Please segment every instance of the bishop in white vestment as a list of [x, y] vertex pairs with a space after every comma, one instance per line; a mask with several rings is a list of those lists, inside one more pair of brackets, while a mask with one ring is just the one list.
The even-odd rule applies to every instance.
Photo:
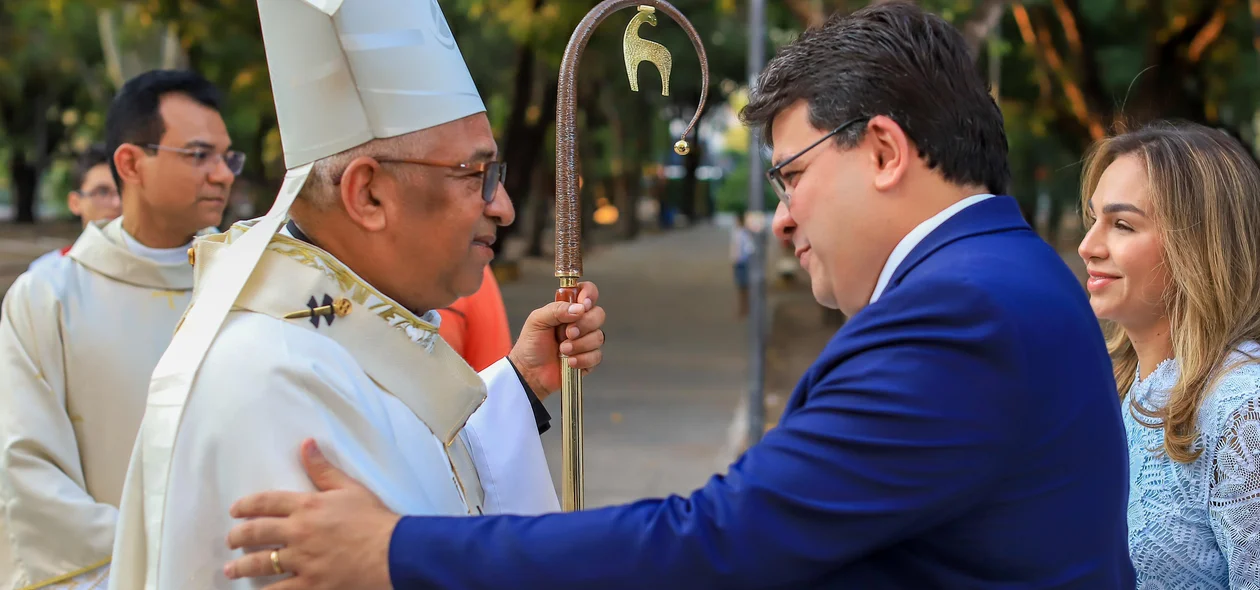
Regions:
[[136, 244], [123, 232], [121, 219], [88, 225], [66, 255], [21, 275], [6, 294], [0, 320], [0, 484], [3, 511], [0, 516], [0, 583], [5, 588], [74, 586], [106, 577], [127, 464], [143, 412], [150, 377], [192, 295], [193, 273], [184, 254], [179, 261], [160, 261], [134, 252]]
[[[451, 516], [490, 513], [536, 514], [560, 509], [540, 442], [525, 375], [537, 371], [505, 359], [477, 374], [438, 336], [436, 312], [416, 313], [367, 280], [317, 241], [321, 235], [386, 282], [405, 274], [403, 293], [441, 292], [446, 286], [416, 285], [414, 269], [374, 266], [382, 251], [357, 249], [369, 239], [399, 265], [436, 265], [480, 279], [488, 251], [472, 235], [512, 219], [511, 205], [496, 175], [446, 177], [427, 193], [401, 184], [411, 177], [384, 171], [379, 162], [407, 162], [405, 153], [354, 157], [335, 192], [350, 200], [377, 190], [369, 200], [315, 204], [303, 189], [311, 175], [320, 186], [338, 185], [317, 167], [375, 140], [441, 131], [440, 147], [487, 154], [484, 140], [492, 140], [483, 104], [437, 3], [432, 0], [260, 0], [258, 4], [288, 173], [270, 213], [194, 244], [196, 287], [192, 305], [153, 374], [145, 417], [128, 471], [109, 587], [117, 590], [183, 588], [250, 588], [267, 581], [227, 580], [221, 565], [239, 554], [225, 545], [232, 502], [245, 495], [270, 489], [314, 490], [297, 458], [300, 442], [314, 437], [329, 456], [399, 512]], [[437, 234], [457, 225], [451, 264], [431, 252], [407, 252], [387, 245], [416, 239], [417, 230], [397, 220], [419, 221]], [[602, 321], [602, 309], [563, 316], [591, 335]], [[361, 224], [348, 208], [369, 207], [381, 225]], [[318, 219], [322, 231], [314, 242], [302, 232], [303, 219]], [[366, 177], [378, 173], [381, 182], [363, 190], [344, 188]], [[305, 216], [289, 221], [289, 209], [301, 192]], [[554, 347], [556, 324], [533, 326]], [[397, 149], [403, 143], [376, 142], [372, 150]], [[272, 554], [277, 575], [288, 575], [279, 559]], [[450, 129], [475, 129], [476, 139]]]

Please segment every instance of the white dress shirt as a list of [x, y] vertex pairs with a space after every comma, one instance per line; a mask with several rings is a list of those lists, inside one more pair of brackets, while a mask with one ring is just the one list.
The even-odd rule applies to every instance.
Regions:
[[870, 299], [869, 303], [873, 305], [877, 301], [891, 279], [893, 274], [908, 255], [924, 238], [946, 221], [966, 208], [995, 196], [991, 194], [977, 194], [961, 200], [921, 223], [903, 237], [890, 254], [880, 274]]

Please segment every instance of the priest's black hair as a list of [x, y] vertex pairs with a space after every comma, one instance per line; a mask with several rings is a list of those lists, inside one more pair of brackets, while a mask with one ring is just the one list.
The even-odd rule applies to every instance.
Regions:
[[78, 155], [73, 172], [72, 182], [74, 190], [80, 190], [85, 182], [88, 173], [97, 166], [102, 165], [110, 165], [112, 158], [112, 154], [106, 150], [104, 144], [100, 143], [95, 143], [86, 148], [83, 152]]
[[173, 93], [184, 94], [204, 106], [219, 112], [222, 101], [222, 95], [218, 88], [201, 75], [190, 70], [153, 70], [138, 75], [125, 83], [114, 98], [107, 113], [105, 128], [105, 141], [111, 171], [121, 193], [123, 182], [113, 161], [113, 155], [122, 144], [131, 144], [142, 146], [159, 143], [166, 129], [159, 108], [162, 96]]

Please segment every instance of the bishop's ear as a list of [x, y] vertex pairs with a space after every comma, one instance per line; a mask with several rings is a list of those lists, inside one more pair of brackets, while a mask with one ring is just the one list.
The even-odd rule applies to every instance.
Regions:
[[117, 148], [113, 155], [113, 163], [123, 183], [139, 186], [143, 185], [142, 171], [147, 155], [142, 148], [133, 144], [125, 143]]
[[359, 157], [351, 161], [341, 178], [339, 196], [348, 215], [353, 222], [367, 231], [381, 231], [386, 227], [387, 211], [387, 202], [392, 201], [388, 192], [397, 190], [396, 183], [384, 173], [380, 163], [369, 157]]
[[874, 182], [876, 189], [881, 191], [893, 189], [906, 173], [911, 161], [911, 145], [908, 137], [900, 125], [887, 116], [882, 115], [871, 118], [864, 141], [870, 142], [872, 163], [875, 167]]

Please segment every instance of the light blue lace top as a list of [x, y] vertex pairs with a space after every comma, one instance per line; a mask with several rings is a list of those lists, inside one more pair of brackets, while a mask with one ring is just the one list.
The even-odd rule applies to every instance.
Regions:
[[[1260, 590], [1260, 364], [1250, 363], [1231, 371], [1220, 380], [1203, 404], [1198, 415], [1199, 436], [1195, 444], [1204, 451], [1192, 464], [1174, 462], [1162, 453], [1163, 430], [1142, 425], [1157, 422], [1125, 407], [1124, 418], [1130, 452], [1130, 491], [1128, 509], [1130, 551], [1137, 574], [1138, 590]], [[1135, 382], [1126, 399], [1150, 409], [1161, 407], [1178, 376], [1178, 366], [1173, 359], [1160, 364], [1146, 379]], [[1255, 357], [1260, 356], [1260, 344], [1246, 343], [1238, 352]]]

